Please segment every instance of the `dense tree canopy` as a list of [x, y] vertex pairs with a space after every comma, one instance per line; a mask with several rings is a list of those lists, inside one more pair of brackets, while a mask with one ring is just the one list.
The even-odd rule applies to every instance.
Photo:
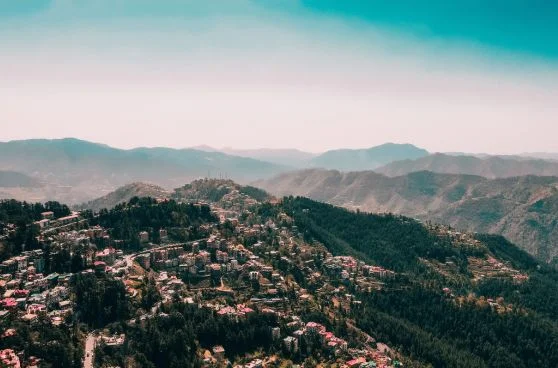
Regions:
[[452, 258], [460, 264], [466, 262], [466, 253], [456, 251], [449, 238], [436, 236], [429, 232], [424, 225], [410, 218], [388, 214], [380, 215], [374, 214], [354, 213], [341, 208], [303, 198], [285, 198], [283, 204], [288, 213], [293, 216], [300, 229], [304, 230], [305, 235], [310, 238], [314, 238], [323, 243], [335, 254], [344, 255], [354, 255], [359, 258], [399, 271], [415, 270], [418, 266], [418, 257], [432, 258], [444, 261], [448, 258]]
[[150, 318], [144, 321], [124, 326], [127, 338], [123, 354], [109, 354], [99, 350], [96, 360], [123, 365], [124, 356], [130, 356], [143, 367], [199, 367], [199, 357], [195, 354], [198, 347], [209, 349], [217, 345], [224, 346], [226, 356], [232, 359], [260, 348], [267, 350], [273, 348], [273, 341], [271, 337], [271, 328], [278, 325], [276, 317], [256, 313], [238, 321], [218, 316], [213, 311], [179, 303], [164, 307], [164, 314]]
[[[155, 199], [134, 197], [126, 204], [121, 204], [110, 210], [102, 209], [96, 217], [91, 214], [90, 221], [91, 225], [99, 225], [110, 230], [112, 237], [116, 239], [124, 240], [127, 246], [137, 250], [139, 246], [138, 234], [142, 231], [149, 231], [151, 241], [158, 241], [160, 229], [169, 229], [169, 236], [174, 236], [175, 240], [184, 241], [199, 238], [198, 229], [199, 224], [216, 221], [208, 205], [183, 204], [171, 200], [158, 203]], [[185, 234], [184, 229], [191, 229]]]
[[[413, 359], [437, 367], [490, 367], [499, 368], [509, 367], [558, 366], [558, 272], [537, 262], [534, 258], [499, 236], [483, 235], [474, 236], [482, 243], [477, 247], [465, 246], [446, 236], [430, 231], [426, 226], [412, 219], [388, 214], [380, 215], [353, 212], [303, 198], [290, 198], [283, 200], [283, 209], [294, 218], [299, 228], [308, 240], [314, 239], [322, 243], [334, 254], [352, 254], [358, 258], [396, 270], [402, 276], [387, 280], [384, 290], [368, 294], [358, 294], [363, 306], [352, 316], [359, 327], [402, 351]], [[530, 275], [525, 282], [517, 282], [510, 278], [488, 278], [474, 282], [468, 270], [468, 257], [485, 258], [490, 255]], [[453, 261], [462, 277], [456, 292], [464, 293], [460, 299], [442, 292], [442, 286], [451, 285], [450, 279], [421, 265], [419, 258], [442, 262]], [[501, 308], [491, 307], [487, 298], [501, 299]], [[272, 206], [263, 213], [275, 214]]]
[[128, 316], [129, 310], [128, 302], [125, 289], [122, 282], [109, 276], [98, 277], [91, 273], [89, 274], [77, 274], [74, 283], [76, 295], [76, 304], [78, 315], [81, 321], [89, 325], [97, 328], [113, 322], [125, 320]]
[[28, 250], [36, 248], [39, 245], [36, 238], [39, 234], [39, 227], [32, 225], [33, 222], [41, 219], [41, 214], [44, 212], [52, 211], [55, 218], [66, 216], [70, 214], [68, 206], [52, 201], [44, 203], [46, 204], [21, 202], [16, 200], [2, 200], [0, 203], [0, 235], [8, 230], [7, 227], [9, 223], [15, 225], [15, 230], [8, 233], [6, 239], [0, 242], [0, 261], [18, 254], [24, 249]]

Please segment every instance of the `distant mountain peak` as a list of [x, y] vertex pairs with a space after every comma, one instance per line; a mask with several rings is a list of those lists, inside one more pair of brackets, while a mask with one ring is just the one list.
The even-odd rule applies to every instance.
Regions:
[[393, 143], [389, 142], [381, 145], [363, 149], [341, 149], [328, 151], [316, 157], [312, 161], [312, 165], [316, 167], [320, 167], [328, 169], [337, 169], [343, 171], [350, 171], [371, 170], [387, 164], [394, 161], [410, 159], [415, 159], [426, 156], [429, 154], [426, 150], [407, 143], [403, 144]]

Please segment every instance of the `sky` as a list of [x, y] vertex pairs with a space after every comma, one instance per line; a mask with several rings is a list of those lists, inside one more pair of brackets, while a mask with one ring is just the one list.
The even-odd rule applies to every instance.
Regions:
[[295, 148], [316, 152], [337, 148], [369, 147], [387, 142], [412, 143], [434, 152], [478, 152], [508, 154], [526, 152], [558, 152], [558, 2], [545, 0], [451, 0], [383, 0], [44, 0], [0, 0], [0, 142], [17, 139], [75, 137], [122, 148], [145, 146], [187, 147], [205, 144], [215, 147], [256, 148]]

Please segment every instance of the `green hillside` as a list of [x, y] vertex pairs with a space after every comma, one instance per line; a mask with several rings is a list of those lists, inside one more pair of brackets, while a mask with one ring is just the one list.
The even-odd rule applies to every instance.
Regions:
[[359, 328], [399, 348], [406, 354], [428, 366], [439, 367], [553, 367], [558, 365], [558, 296], [558, 272], [539, 264], [534, 258], [501, 237], [460, 233], [446, 227], [426, 224], [400, 216], [357, 213], [304, 198], [284, 198], [281, 209], [294, 219], [299, 230], [307, 240], [319, 242], [334, 254], [344, 255], [348, 254], [395, 271], [397, 276], [386, 280], [382, 290], [371, 294], [353, 291], [362, 304], [358, 312], [354, 312], [349, 316]]

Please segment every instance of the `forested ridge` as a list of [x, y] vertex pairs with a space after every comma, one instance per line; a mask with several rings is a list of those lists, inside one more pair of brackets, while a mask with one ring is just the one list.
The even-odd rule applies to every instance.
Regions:
[[84, 216], [89, 220], [90, 225], [99, 225], [110, 230], [111, 237], [125, 241], [123, 247], [132, 250], [136, 250], [140, 248], [138, 233], [142, 231], [148, 231], [151, 241], [158, 242], [160, 229], [165, 229], [169, 231], [169, 237], [174, 240], [185, 241], [198, 238], [197, 230], [199, 225], [203, 223], [217, 221], [208, 205], [196, 205], [189, 203], [180, 203], [173, 200], [169, 200], [158, 203], [156, 199], [134, 197], [127, 203], [120, 204], [109, 210], [103, 209], [96, 215], [89, 211], [84, 212]]
[[[558, 273], [499, 236], [475, 235], [478, 245], [471, 246], [435, 232], [432, 228], [413, 219], [387, 214], [380, 215], [354, 212], [304, 198], [284, 198], [281, 209], [294, 218], [299, 229], [309, 241], [319, 241], [335, 254], [349, 254], [397, 271], [400, 276], [387, 281], [383, 290], [369, 294], [358, 294], [363, 308], [350, 316], [359, 327], [418, 361], [434, 367], [558, 367]], [[473, 277], [471, 259], [495, 259], [529, 276], [527, 280], [520, 282], [510, 277], [488, 277], [478, 280]], [[435, 272], [424, 264], [444, 264], [452, 263], [460, 275], [459, 284], [442, 272]], [[452, 288], [442, 291], [445, 285]], [[492, 301], [498, 298], [500, 305]]]
[[419, 222], [413, 219], [391, 214], [381, 214], [355, 213], [341, 208], [303, 198], [285, 198], [283, 202], [284, 209], [293, 216], [297, 224], [308, 236], [313, 237], [327, 245], [334, 254], [354, 254], [372, 262], [397, 271], [404, 271], [415, 270], [418, 265], [418, 257], [426, 257], [442, 260], [451, 257], [463, 263], [468, 253], [463, 251], [457, 251], [448, 238], [434, 236]]
[[[317, 321], [344, 337], [353, 325], [396, 350], [410, 367], [487, 368], [558, 367], [558, 272], [550, 266], [540, 262], [500, 236], [461, 233], [453, 229], [396, 215], [354, 212], [304, 198], [286, 197], [278, 204], [264, 203], [253, 205], [252, 216], [262, 223], [277, 221], [277, 232], [290, 231], [310, 249], [320, 250], [310, 262], [322, 267], [320, 254], [326, 249], [334, 255], [351, 255], [369, 265], [379, 266], [394, 272], [382, 278], [378, 288], [371, 291], [358, 288], [353, 280], [326, 279], [325, 284], [343, 286], [358, 303], [345, 310], [322, 306], [299, 309], [302, 321]], [[47, 272], [75, 272], [69, 283], [75, 308], [74, 320], [81, 322], [81, 329], [100, 329], [127, 336], [120, 350], [100, 343], [95, 352], [96, 364], [125, 366], [130, 359], [144, 367], [196, 367], [202, 365], [202, 352], [218, 345], [225, 347], [226, 357], [232, 360], [257, 351], [301, 361], [305, 356], [285, 352], [280, 340], [273, 340], [271, 333], [272, 326], [288, 331], [281, 318], [256, 311], [238, 320], [219, 317], [213, 308], [200, 308], [197, 303], [188, 304], [178, 296], [164, 299], [152, 272], [134, 279], [138, 294], [133, 298], [119, 277], [97, 272], [81, 272], [80, 249], [74, 249], [73, 253], [44, 246]], [[137, 233], [147, 231], [151, 240], [157, 243], [160, 229], [167, 229], [172, 240], [183, 241], [201, 238], [204, 226], [211, 224], [227, 238], [236, 230], [231, 221], [219, 226], [208, 205], [179, 203], [173, 200], [158, 201], [150, 198], [134, 198], [127, 203], [96, 213], [85, 211], [80, 214], [89, 224], [102, 226], [123, 250], [132, 252], [143, 247]], [[29, 328], [9, 318], [2, 326], [15, 326], [21, 334], [3, 341], [3, 346], [16, 347], [42, 357], [51, 356], [45, 363], [69, 367], [79, 366], [82, 350], [76, 349], [84, 335], [77, 329], [65, 332], [58, 328], [47, 331], [47, 323], [41, 319]], [[3, 240], [16, 255], [21, 244], [33, 245], [32, 239], [38, 230], [31, 223], [41, 218], [41, 213], [50, 209], [59, 217], [70, 213], [66, 206], [53, 202], [41, 205], [7, 201], [0, 203], [0, 218], [4, 225], [15, 224]], [[284, 264], [278, 254], [271, 263], [288, 278], [299, 283], [308, 292], [328, 296], [325, 285], [320, 292], [306, 278], [307, 269]], [[293, 290], [288, 289], [286, 295], [291, 303], [299, 298]], [[279, 255], [297, 257], [284, 247]], [[41, 339], [24, 340], [38, 331]], [[234, 305], [236, 299], [225, 297], [220, 300]], [[45, 339], [53, 337], [59, 345], [49, 345]], [[271, 226], [263, 231], [265, 241], [272, 230]], [[324, 353], [318, 349], [311, 349], [316, 356]]]

